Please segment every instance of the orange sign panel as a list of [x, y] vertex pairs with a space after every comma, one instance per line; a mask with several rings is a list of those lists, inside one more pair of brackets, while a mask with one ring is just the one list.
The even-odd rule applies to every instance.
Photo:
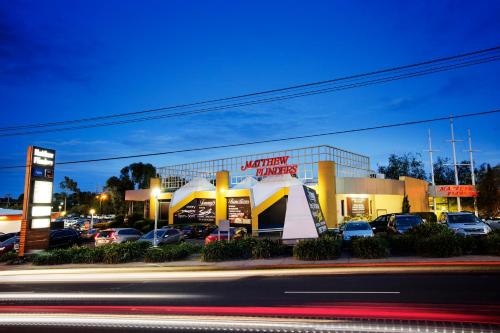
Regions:
[[436, 186], [435, 189], [436, 193], [436, 197], [477, 197], [477, 192], [475, 187], [471, 185], [442, 185], [440, 186]]

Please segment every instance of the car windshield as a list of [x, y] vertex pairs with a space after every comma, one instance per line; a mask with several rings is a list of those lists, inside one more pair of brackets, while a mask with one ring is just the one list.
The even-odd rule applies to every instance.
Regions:
[[105, 238], [110, 237], [113, 232], [114, 234], [114, 231], [112, 230], [107, 230], [99, 232], [99, 237], [101, 237]]
[[348, 223], [345, 228], [346, 231], [357, 231], [366, 230], [370, 230], [370, 227], [368, 223], [364, 222], [356, 222], [352, 223]]
[[396, 219], [396, 223], [398, 227], [412, 227], [417, 225], [421, 223], [422, 222], [420, 218], [416, 216], [397, 216]]
[[15, 236], [13, 237], [12, 237], [8, 239], [3, 242], [0, 243], [1, 246], [5, 246], [10, 245], [19, 241], [19, 237]]
[[478, 223], [482, 222], [474, 215], [472, 214], [458, 214], [456, 215], [448, 215], [448, 222], [452, 224], [455, 223]]
[[[154, 231], [150, 231], [145, 235], [141, 238], [146, 239], [153, 239], [154, 237]], [[157, 230], [156, 233], [156, 237], [159, 238], [163, 236], [165, 232], [165, 230]]]

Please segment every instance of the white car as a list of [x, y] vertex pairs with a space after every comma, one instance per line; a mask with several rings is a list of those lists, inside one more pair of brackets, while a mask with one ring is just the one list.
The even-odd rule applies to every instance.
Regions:
[[453, 230], [457, 235], [464, 236], [480, 236], [485, 235], [492, 231], [492, 228], [474, 215], [473, 213], [463, 212], [457, 212], [452, 213], [448, 212], [441, 215], [439, 222], [447, 225], [449, 229]]
[[342, 227], [342, 237], [344, 241], [350, 241], [354, 237], [373, 237], [374, 235], [372, 228], [368, 222], [362, 221], [352, 221], [354, 222], [349, 222]]

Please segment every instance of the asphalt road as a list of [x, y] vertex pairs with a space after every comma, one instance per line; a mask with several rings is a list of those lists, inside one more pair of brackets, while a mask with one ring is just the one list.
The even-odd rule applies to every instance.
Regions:
[[115, 332], [169, 331], [174, 332], [264, 332], [268, 333], [289, 332], [303, 333], [322, 332], [405, 332], [422, 329], [431, 332], [498, 332], [500, 325], [500, 273], [492, 272], [340, 274], [315, 275], [230, 277], [217, 280], [201, 278], [197, 280], [170, 279], [161, 281], [79, 282], [54, 282], [28, 283], [4, 282], [0, 284], [0, 331], [8, 327], [9, 332]]
[[22, 284], [18, 283], [3, 283], [0, 287], [0, 305], [70, 305], [142, 305], [197, 306], [276, 306], [332, 304], [340, 302], [403, 303], [438, 304], [463, 304], [500, 305], [500, 274], [495, 272], [485, 273], [436, 273], [345, 275], [247, 277], [234, 279], [187, 281], [179, 280], [139, 282], [123, 282], [111, 283], [107, 282], [63, 283], [59, 282]]

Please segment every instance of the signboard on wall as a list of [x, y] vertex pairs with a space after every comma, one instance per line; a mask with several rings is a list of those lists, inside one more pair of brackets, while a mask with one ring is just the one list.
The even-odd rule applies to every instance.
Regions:
[[320, 206], [319, 201], [317, 194], [315, 190], [306, 186], [303, 186], [308, 204], [313, 218], [314, 224], [319, 235], [327, 231], [327, 226]]
[[19, 249], [19, 255], [22, 256], [27, 253], [45, 249], [48, 247], [51, 218], [55, 154], [54, 150], [31, 146], [28, 147], [26, 169], [22, 220], [21, 227]]
[[477, 192], [476, 188], [472, 185], [440, 185], [435, 187], [435, 196], [438, 197], [477, 197]]
[[347, 212], [348, 216], [353, 216], [351, 217], [358, 216], [369, 215], [368, 200], [368, 198], [352, 197], [347, 197]]
[[198, 223], [215, 223], [215, 199], [198, 199], [198, 198], [191, 201], [183, 207], [174, 213], [174, 224], [181, 223], [185, 224]]
[[254, 160], [246, 161], [244, 165], [241, 166], [241, 171], [245, 171], [249, 169], [256, 169], [256, 177], [263, 177], [273, 175], [296, 174], [298, 169], [298, 164], [288, 164], [289, 156], [280, 156], [276, 157]]
[[227, 200], [227, 214], [229, 220], [231, 224], [251, 224], [252, 220], [251, 219], [251, 206], [249, 197], [228, 197]]

